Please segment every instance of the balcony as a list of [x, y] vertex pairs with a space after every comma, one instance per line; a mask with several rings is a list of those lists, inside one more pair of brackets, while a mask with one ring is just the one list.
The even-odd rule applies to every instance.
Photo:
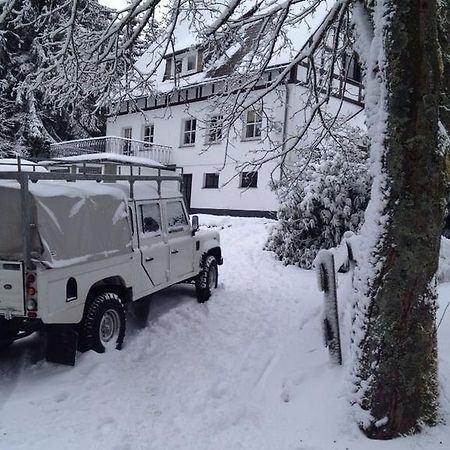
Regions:
[[147, 158], [165, 165], [171, 164], [171, 147], [147, 142], [119, 137], [109, 136], [68, 141], [51, 144], [50, 149], [52, 157], [64, 157], [97, 153], [109, 153]]

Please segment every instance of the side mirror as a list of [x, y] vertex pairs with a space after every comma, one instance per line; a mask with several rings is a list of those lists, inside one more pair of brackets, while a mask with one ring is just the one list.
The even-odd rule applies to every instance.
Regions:
[[195, 235], [199, 228], [199, 220], [198, 216], [194, 215], [193, 217], [192, 215], [192, 234]]

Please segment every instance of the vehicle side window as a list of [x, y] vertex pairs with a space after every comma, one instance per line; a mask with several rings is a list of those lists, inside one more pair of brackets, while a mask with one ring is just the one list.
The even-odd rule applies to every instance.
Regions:
[[160, 208], [159, 204], [147, 204], [145, 205], [141, 205], [142, 229], [143, 233], [150, 233], [156, 236], [157, 235], [161, 234], [161, 217]]
[[189, 224], [181, 201], [168, 201], [167, 204], [167, 224], [169, 233], [171, 233], [184, 230]]
[[134, 227], [133, 216], [132, 209], [129, 205], [128, 209], [129, 213], [129, 218], [131, 229], [132, 235], [134, 235]]

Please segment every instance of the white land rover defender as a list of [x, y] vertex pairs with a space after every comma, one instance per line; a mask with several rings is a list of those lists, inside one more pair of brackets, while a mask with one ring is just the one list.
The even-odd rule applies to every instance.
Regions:
[[125, 313], [128, 304], [179, 282], [195, 283], [198, 302], [206, 302], [218, 281], [218, 265], [222, 264], [219, 234], [213, 231], [198, 231], [198, 216], [190, 223], [181, 191], [181, 176], [177, 173], [136, 158], [113, 157], [102, 154], [97, 158], [90, 157], [51, 161], [45, 166], [27, 165], [19, 160], [11, 170], [0, 169], [0, 349], [8, 346], [14, 341], [35, 331], [45, 331], [47, 338], [46, 354], [47, 360], [74, 365], [77, 348], [82, 351], [91, 349], [101, 353], [110, 346], [120, 349], [124, 339], [126, 323]]

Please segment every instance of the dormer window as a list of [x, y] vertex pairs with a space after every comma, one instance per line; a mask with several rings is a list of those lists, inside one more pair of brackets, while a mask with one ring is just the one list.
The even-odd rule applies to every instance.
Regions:
[[186, 71], [189, 72], [196, 71], [197, 67], [197, 55], [195, 54], [191, 54], [187, 56], [186, 61], [186, 66], [187, 64]]
[[181, 63], [183, 63], [182, 59], [176, 59], [175, 62], [175, 73], [178, 74], [182, 74], [183, 64]]
[[202, 70], [202, 52], [197, 50], [183, 53], [170, 57], [166, 59], [166, 67], [165, 72], [164, 79], [174, 78], [176, 76], [183, 76], [192, 74]]

